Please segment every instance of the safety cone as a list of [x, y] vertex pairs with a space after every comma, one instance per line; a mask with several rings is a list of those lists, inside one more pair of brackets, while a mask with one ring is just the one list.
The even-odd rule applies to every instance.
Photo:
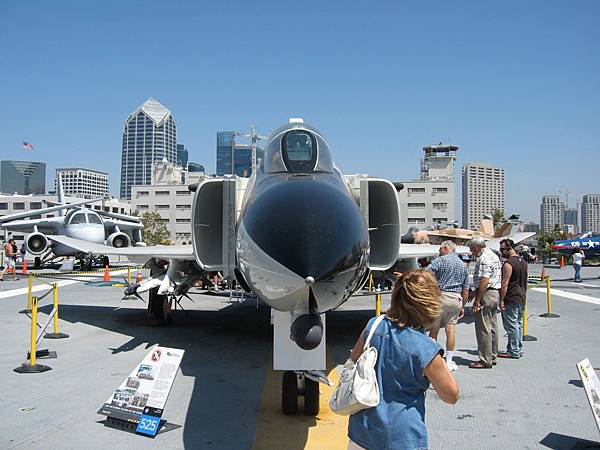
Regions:
[[108, 266], [105, 266], [104, 277], [103, 276], [103, 281], [108, 282], [110, 281], [110, 277], [109, 270]]
[[564, 256], [561, 256], [561, 260], [560, 263], [561, 269], [564, 269], [565, 265], [565, 260]]
[[25, 259], [23, 260], [22, 271], [22, 275], [26, 275], [28, 274], [27, 269], [27, 260]]
[[141, 283], [142, 281], [142, 276], [141, 272], [138, 271], [136, 277], [135, 282], [137, 283]]

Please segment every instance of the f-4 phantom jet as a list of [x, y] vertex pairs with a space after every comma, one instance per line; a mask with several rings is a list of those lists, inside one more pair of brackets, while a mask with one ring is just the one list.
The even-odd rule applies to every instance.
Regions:
[[312, 371], [325, 369], [325, 313], [334, 309], [346, 301], [365, 284], [371, 270], [386, 271], [399, 260], [438, 255], [439, 246], [400, 244], [400, 220], [396, 189], [390, 181], [359, 175], [343, 176], [335, 165], [328, 143], [316, 129], [300, 121], [293, 121], [275, 131], [268, 140], [263, 159], [250, 179], [234, 177], [210, 178], [191, 188], [195, 192], [192, 210], [192, 246], [162, 246], [118, 249], [69, 239], [69, 244], [83, 252], [92, 253], [146, 256], [152, 259], [151, 279], [127, 289], [128, 295], [151, 289], [149, 309], [159, 315], [170, 296], [185, 294], [204, 273], [220, 271], [226, 279], [235, 280], [247, 291], [252, 292], [274, 310], [274, 365], [276, 370], [284, 370], [282, 404], [284, 413], [294, 413], [297, 408], [297, 395], [305, 395], [305, 412], [316, 415], [319, 407], [317, 379], [323, 379]]

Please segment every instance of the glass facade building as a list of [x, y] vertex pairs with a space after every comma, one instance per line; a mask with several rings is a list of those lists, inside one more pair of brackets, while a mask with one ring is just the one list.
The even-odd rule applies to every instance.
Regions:
[[17, 193], [22, 195], [37, 194], [45, 194], [46, 178], [46, 164], [41, 162], [4, 160], [0, 162], [0, 192], [11, 194]]
[[124, 125], [122, 148], [121, 178], [120, 195], [121, 199], [131, 199], [131, 187], [135, 185], [152, 185], [152, 167], [153, 163], [162, 161], [165, 157], [170, 164], [177, 164], [176, 124], [169, 110], [152, 98], [150, 98], [129, 116]]
[[[237, 144], [235, 141], [235, 132], [229, 131], [224, 132], [217, 132], [216, 175], [221, 176], [227, 174], [232, 174], [231, 166], [232, 164], [232, 152], [234, 152], [233, 158], [234, 170], [235, 175], [242, 177], [249, 177], [252, 172], [252, 150], [251, 145], [245, 144]], [[261, 148], [256, 148], [257, 161], [263, 158], [264, 153]]]
[[177, 164], [181, 166], [184, 170], [187, 169], [189, 154], [188, 150], [185, 148], [184, 144], [177, 144]]

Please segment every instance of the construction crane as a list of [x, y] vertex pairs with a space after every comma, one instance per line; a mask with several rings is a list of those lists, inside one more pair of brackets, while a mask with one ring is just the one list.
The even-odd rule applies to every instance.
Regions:
[[[252, 173], [255, 173], [256, 168], [257, 164], [257, 154], [256, 156], [257, 141], [262, 140], [267, 140], [268, 137], [257, 134], [255, 128], [254, 123], [251, 127], [251, 134], [246, 134], [238, 132], [235, 132], [236, 136], [251, 138], [251, 165]], [[232, 158], [232, 173], [234, 172], [233, 157]]]

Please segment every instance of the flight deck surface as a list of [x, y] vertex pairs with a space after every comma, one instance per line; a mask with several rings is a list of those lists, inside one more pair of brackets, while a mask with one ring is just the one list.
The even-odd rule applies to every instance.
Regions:
[[[122, 288], [73, 282], [59, 287], [60, 331], [71, 335], [67, 340], [42, 340], [38, 348], [56, 351], [59, 358], [37, 361], [53, 369], [40, 374], [18, 374], [12, 370], [24, 362], [30, 331], [30, 317], [17, 313], [26, 306], [27, 278], [0, 283], [0, 374], [3, 415], [0, 419], [0, 448], [119, 449], [123, 448], [200, 449], [345, 449], [348, 443], [346, 435], [347, 418], [333, 415], [325, 406], [331, 389], [321, 384], [321, 412], [318, 417], [284, 416], [280, 413], [281, 374], [272, 370], [272, 344], [269, 309], [248, 298], [245, 302], [230, 302], [227, 296], [193, 295], [194, 303], [183, 299], [184, 311], [176, 310], [173, 323], [166, 327], [152, 327], [145, 323], [145, 304], [138, 300], [121, 300]], [[427, 392], [426, 417], [431, 449], [572, 448], [579, 440], [600, 441], [600, 437], [574, 364], [588, 357], [595, 367], [600, 367], [600, 347], [598, 343], [598, 319], [600, 315], [600, 268], [584, 267], [582, 284], [571, 283], [572, 269], [547, 269], [552, 279], [552, 306], [559, 319], [538, 317], [547, 310], [545, 284], [529, 289], [528, 332], [539, 340], [525, 343], [525, 359], [500, 361], [492, 370], [468, 370], [468, 363], [477, 359], [474, 325], [469, 315], [457, 325], [456, 377], [462, 398], [453, 406], [442, 403], [432, 389]], [[186, 351], [162, 418], [175, 426], [152, 439], [105, 427], [97, 410], [155, 343]], [[327, 369], [332, 379], [336, 378], [336, 366], [344, 362], [352, 345], [374, 310], [374, 297], [357, 295], [327, 317]], [[44, 325], [51, 309], [51, 296], [42, 299], [38, 322]], [[541, 266], [531, 265], [530, 272], [539, 274]], [[505, 349], [506, 338], [501, 334], [500, 351]], [[389, 303], [389, 294], [383, 295], [384, 307]]]

